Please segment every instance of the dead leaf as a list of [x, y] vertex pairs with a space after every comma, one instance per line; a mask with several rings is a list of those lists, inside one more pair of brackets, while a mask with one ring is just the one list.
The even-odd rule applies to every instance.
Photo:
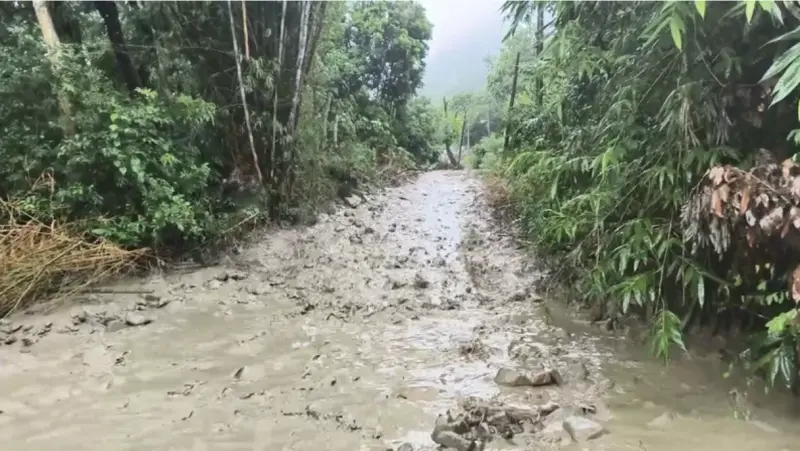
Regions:
[[800, 208], [796, 207], [792, 207], [790, 210], [789, 214], [790, 220], [791, 218], [792, 223], [796, 229], [800, 230]]
[[784, 178], [788, 179], [791, 175], [791, 170], [794, 165], [794, 163], [791, 158], [786, 158], [782, 163], [782, 173]]
[[791, 298], [797, 303], [795, 304], [800, 303], [800, 265], [798, 265], [793, 271], [789, 280], [789, 289]]
[[748, 228], [747, 233], [747, 238], [748, 244], [750, 248], [753, 248], [755, 243], [755, 232], [753, 228]]
[[749, 206], [750, 200], [750, 187], [748, 184], [744, 189], [740, 203], [740, 207], [739, 212], [740, 215], [744, 215], [747, 210]]
[[722, 208], [722, 204], [719, 192], [717, 189], [712, 192], [711, 203], [712, 209], [715, 215], [721, 218], [723, 218]]
[[715, 187], [722, 183], [725, 173], [725, 168], [717, 166], [709, 170], [708, 177], [712, 181], [712, 185]]
[[800, 177], [794, 177], [791, 179], [790, 186], [790, 192], [793, 198], [799, 200], [800, 200]]

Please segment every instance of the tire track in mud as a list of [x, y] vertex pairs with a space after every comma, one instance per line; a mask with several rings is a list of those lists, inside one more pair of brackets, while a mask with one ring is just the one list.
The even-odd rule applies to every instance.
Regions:
[[593, 439], [603, 449], [631, 449], [630, 442], [609, 441], [605, 424], [613, 418], [602, 397], [613, 386], [599, 369], [615, 360], [599, 336], [585, 333], [571, 334], [549, 320], [548, 308], [531, 288], [538, 274], [511, 239], [493, 225], [479, 195], [480, 183], [463, 172], [430, 172], [408, 185], [392, 189], [361, 205], [324, 216], [311, 228], [266, 232], [226, 265], [130, 282], [119, 289], [152, 289], [148, 295], [110, 294], [45, 315], [21, 316], [0, 326], [0, 405], [0, 443], [10, 450], [44, 449], [79, 450], [93, 445], [108, 450], [170, 449], [213, 450], [437, 450], [434, 441], [458, 449], [537, 449]]

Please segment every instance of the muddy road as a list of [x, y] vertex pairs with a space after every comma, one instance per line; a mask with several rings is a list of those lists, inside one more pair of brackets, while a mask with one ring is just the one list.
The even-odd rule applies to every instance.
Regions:
[[[321, 216], [315, 227], [266, 233], [223, 266], [138, 280], [119, 286], [116, 294], [93, 295], [52, 312], [19, 316], [0, 324], [0, 447], [4, 450], [337, 450], [429, 450], [444, 444], [462, 451], [484, 449], [694, 450], [720, 448], [736, 451], [797, 449], [800, 436], [791, 406], [772, 397], [749, 401], [730, 396], [716, 356], [692, 355], [666, 367], [645, 358], [643, 349], [626, 338], [610, 336], [532, 292], [538, 271], [507, 233], [491, 223], [480, 196], [480, 183], [464, 172], [432, 172], [405, 186], [389, 190], [363, 204]], [[153, 291], [148, 294], [124, 294], [125, 289]]]

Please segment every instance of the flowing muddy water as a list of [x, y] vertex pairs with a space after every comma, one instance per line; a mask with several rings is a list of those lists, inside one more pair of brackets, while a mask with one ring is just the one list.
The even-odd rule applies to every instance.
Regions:
[[[90, 296], [78, 305], [64, 306], [53, 312], [14, 317], [0, 328], [0, 446], [5, 450], [325, 450], [436, 450], [431, 434], [439, 415], [462, 408], [483, 415], [471, 423], [474, 429], [455, 431], [440, 418], [437, 438], [461, 433], [449, 443], [469, 449], [471, 434], [493, 438], [484, 449], [700, 450], [724, 447], [732, 451], [798, 449], [800, 434], [789, 405], [770, 398], [746, 401], [751, 420], [734, 420], [731, 395], [719, 376], [723, 370], [715, 357], [684, 358], [667, 367], [644, 358], [639, 346], [570, 318], [575, 315], [537, 297], [531, 290], [538, 272], [509, 235], [492, 225], [480, 197], [480, 183], [463, 172], [430, 172], [410, 184], [390, 190], [357, 207], [322, 216], [314, 227], [268, 232], [224, 266], [139, 280], [118, 288], [116, 294]], [[151, 295], [123, 293], [130, 288], [153, 290]]]

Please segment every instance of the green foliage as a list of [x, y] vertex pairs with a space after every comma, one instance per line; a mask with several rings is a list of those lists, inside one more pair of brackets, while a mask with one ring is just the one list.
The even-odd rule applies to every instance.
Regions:
[[[0, 197], [24, 198], [29, 214], [41, 219], [79, 219], [89, 232], [127, 246], [178, 246], [205, 241], [227, 232], [243, 219], [270, 215], [275, 219], [299, 210], [310, 210], [337, 191], [331, 171], [367, 181], [380, 175], [375, 150], [405, 155], [404, 147], [420, 162], [435, 160], [440, 119], [435, 108], [415, 96], [421, 82], [431, 28], [419, 3], [266, 2], [218, 3], [177, 2], [49, 3], [59, 42], [48, 53], [31, 4], [10, 2], [0, 7], [0, 50], [7, 56], [0, 66], [0, 121], [5, 129], [0, 139]], [[100, 7], [116, 9], [119, 18], [100, 14]], [[298, 73], [295, 62], [305, 61]]]
[[[587, 303], [614, 301], [618, 313], [643, 315], [652, 323], [651, 344], [653, 352], [665, 359], [672, 345], [684, 350], [682, 333], [688, 326], [718, 321], [719, 316], [746, 313], [756, 325], [769, 327], [769, 339], [752, 348], [747, 358], [770, 367], [770, 378], [797, 374], [796, 358], [789, 351], [796, 341], [796, 326], [788, 319], [795, 314], [777, 293], [786, 286], [778, 281], [787, 270], [758, 270], [771, 257], [757, 250], [719, 255], [712, 249], [689, 245], [709, 232], [680, 224], [682, 208], [707, 169], [717, 164], [752, 165], [759, 148], [794, 150], [783, 140], [797, 125], [798, 55], [782, 42], [797, 38], [798, 14], [788, 6], [778, 7], [775, 2], [748, 1], [743, 4], [664, 2], [508, 2], [506, 10], [516, 21], [517, 35], [507, 41], [503, 52], [493, 63], [488, 90], [500, 100], [509, 98], [514, 55], [521, 51], [518, 101], [510, 117], [512, 151], [499, 160], [526, 238], [559, 264], [558, 275], [586, 296]], [[530, 41], [529, 21], [539, 3], [553, 11], [556, 18], [541, 55], [536, 55]], [[758, 99], [765, 95], [760, 85], [779, 76], [772, 97], [773, 108], [763, 109]], [[535, 102], [535, 76], [544, 76], [542, 105]], [[762, 317], [774, 319], [767, 325], [757, 319]]]

